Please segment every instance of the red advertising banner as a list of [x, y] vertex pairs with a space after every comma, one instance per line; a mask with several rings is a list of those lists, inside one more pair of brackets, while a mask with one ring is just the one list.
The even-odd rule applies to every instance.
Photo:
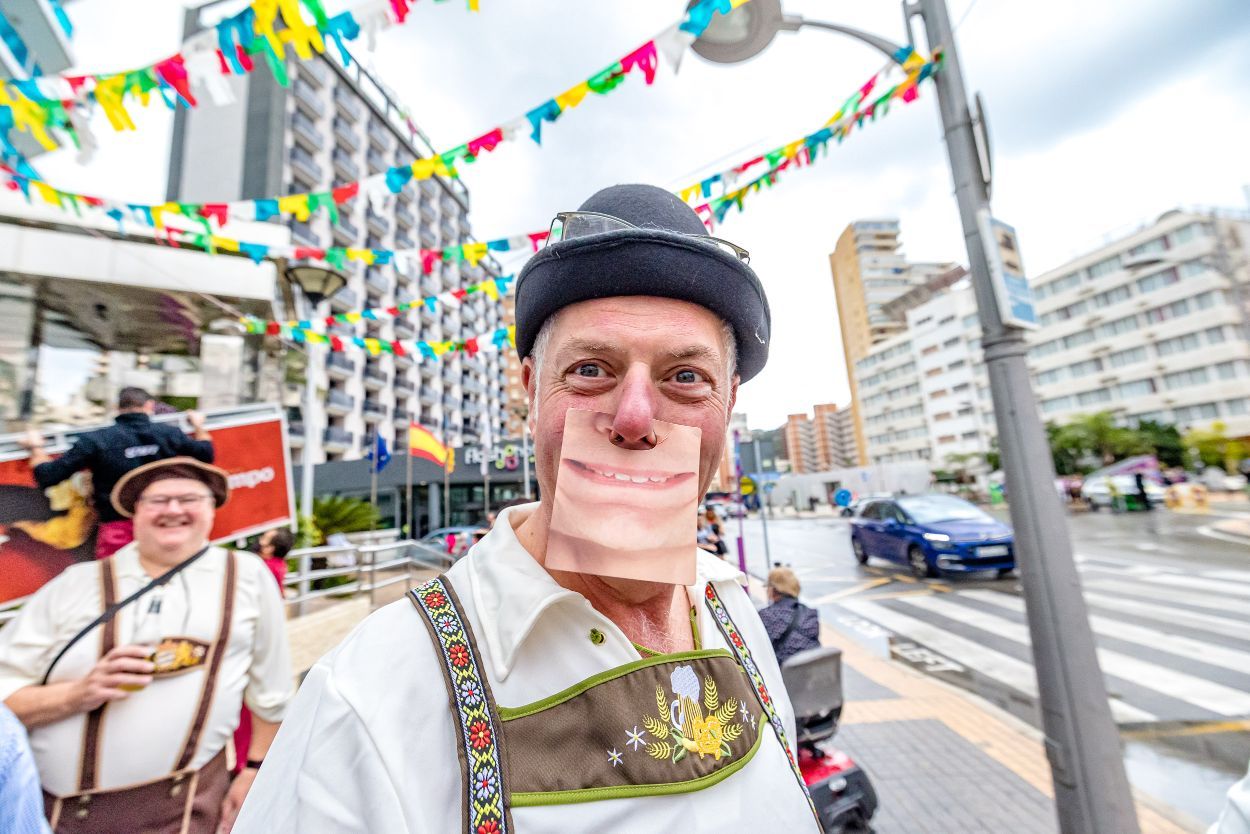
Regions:
[[[81, 472], [62, 483], [40, 492], [25, 457], [0, 461], [0, 603], [28, 595], [74, 562], [94, 560], [96, 514], [92, 506], [89, 473]], [[290, 523], [294, 514], [284, 420], [276, 408], [261, 415], [232, 415], [216, 420], [210, 413], [206, 425], [214, 443], [215, 463], [230, 474], [231, 499], [218, 510], [211, 535], [214, 541], [229, 541]]]

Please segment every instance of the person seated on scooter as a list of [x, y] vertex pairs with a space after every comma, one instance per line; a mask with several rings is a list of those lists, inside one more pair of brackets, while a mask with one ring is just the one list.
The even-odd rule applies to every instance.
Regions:
[[769, 572], [767, 588], [770, 604], [759, 612], [773, 646], [779, 666], [798, 652], [819, 647], [819, 616], [816, 610], [799, 602], [800, 582], [792, 569], [778, 566]]

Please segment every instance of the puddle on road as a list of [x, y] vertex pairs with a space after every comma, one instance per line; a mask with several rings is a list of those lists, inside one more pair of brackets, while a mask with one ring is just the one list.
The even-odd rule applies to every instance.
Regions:
[[1160, 799], [1200, 824], [1196, 830], [1203, 831], [1217, 818], [1229, 787], [1245, 775], [1250, 755], [1250, 731], [1189, 735], [1162, 736], [1157, 738], [1143, 738], [1138, 733], [1124, 732], [1124, 755], [1127, 772], [1133, 787]]

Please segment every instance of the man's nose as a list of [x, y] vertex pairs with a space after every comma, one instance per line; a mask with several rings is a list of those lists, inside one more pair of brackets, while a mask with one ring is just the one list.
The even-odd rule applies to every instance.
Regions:
[[642, 450], [654, 448], [657, 440], [653, 425], [657, 406], [657, 397], [649, 369], [643, 364], [631, 366], [620, 386], [616, 412], [612, 423], [610, 437], [613, 443], [621, 448]]

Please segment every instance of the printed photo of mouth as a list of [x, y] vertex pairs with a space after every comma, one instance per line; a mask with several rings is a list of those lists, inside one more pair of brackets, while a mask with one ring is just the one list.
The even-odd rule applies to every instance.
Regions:
[[613, 415], [570, 408], [566, 415], [545, 563], [551, 569], [674, 584], [693, 584], [697, 549], [695, 542], [701, 436], [699, 428], [655, 421], [651, 427], [659, 441], [652, 448], [626, 449], [611, 443]]

